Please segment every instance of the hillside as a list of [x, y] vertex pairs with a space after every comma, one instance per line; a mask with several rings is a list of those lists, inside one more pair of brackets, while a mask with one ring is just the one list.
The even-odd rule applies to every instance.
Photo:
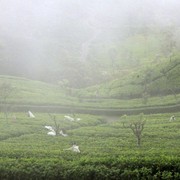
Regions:
[[162, 1], [156, 1], [134, 2], [131, 0], [124, 1], [114, 0], [110, 3], [102, 0], [96, 1], [82, 1], [74, 2], [73, 0], [65, 1], [66, 0], [59, 1], [55, 0], [37, 4], [34, 2], [20, 3], [4, 1], [0, 5], [0, 16], [3, 17], [0, 21], [1, 28], [0, 35], [0, 75], [9, 75], [31, 79], [56, 84], [61, 83], [65, 80], [70, 88], [82, 88], [118, 79], [122, 76], [128, 75], [140, 68], [168, 60], [171, 55], [177, 55], [180, 49], [180, 22], [179, 24], [180, 15], [178, 10], [179, 4], [173, 0], [168, 5]]
[[176, 99], [176, 95], [180, 93], [180, 57], [178, 56], [174, 56], [170, 60], [166, 60], [149, 64], [138, 69], [135, 69], [125, 76], [120, 76], [116, 79], [110, 82], [104, 83], [103, 84], [92, 87], [86, 88], [85, 90], [81, 90], [79, 96], [85, 97], [108, 98], [130, 99], [139, 98], [143, 98], [143, 94], [149, 97], [164, 96], [172, 94]]
[[[148, 1], [146, 2], [133, 2], [129, 0], [123, 2], [115, 0], [111, 3], [102, 1], [81, 1], [75, 2], [72, 0], [67, 1], [63, 0], [60, 2], [56, 0], [37, 4], [34, 2], [20, 3], [4, 1], [0, 7], [0, 14], [3, 18], [0, 21], [0, 25], [3, 27], [0, 32], [0, 73], [1, 81], [9, 84], [15, 89], [14, 94], [8, 98], [8, 102], [20, 104], [52, 105], [107, 108], [125, 108], [162, 105], [174, 105], [179, 103], [180, 85], [180, 56], [179, 52], [180, 48], [180, 24], [179, 22], [180, 14], [177, 10], [179, 4], [174, 1], [168, 3]], [[9, 2], [12, 6], [9, 12]]]
[[5, 0], [0, 2], [0, 180], [55, 180], [59, 179], [66, 180], [115, 180], [119, 179], [128, 180], [180, 180], [180, 45], [180, 0], [112, 0], [108, 1], [100, 0]]
[[56, 103], [65, 105], [70, 103], [73, 99], [72, 97], [67, 97], [64, 90], [58, 86], [46, 83], [40, 81], [36, 81], [24, 78], [15, 77], [11, 76], [0, 76], [1, 91], [0, 95], [1, 99], [1, 104], [4, 95], [3, 92], [3, 86], [4, 84], [9, 86], [13, 89], [11, 94], [9, 94], [8, 101], [10, 103], [27, 104], [25, 103], [32, 104], [58, 104]]
[[[34, 81], [27, 79], [23, 78], [19, 78], [11, 76], [0, 76], [0, 87], [1, 91], [0, 96], [0, 104], [6, 107], [6, 104], [11, 104], [12, 106], [9, 110], [14, 108], [18, 106], [20, 111], [25, 111], [30, 108], [36, 111], [50, 111], [51, 107], [55, 109], [52, 111], [59, 111], [65, 109], [66, 112], [70, 113], [74, 111], [79, 111], [76, 109], [86, 110], [107, 109], [115, 111], [119, 111], [121, 109], [124, 111], [123, 109], [129, 110], [133, 110], [133, 108], [141, 108], [141, 112], [143, 109], [142, 108], [159, 108], [166, 108], [165, 106], [179, 105], [180, 93], [176, 92], [176, 97], [172, 94], [165, 94], [162, 96], [148, 96], [146, 104], [143, 97], [135, 98], [132, 97], [136, 95], [136, 91], [131, 91], [132, 98], [128, 97], [128, 92], [125, 90], [129, 87], [128, 80], [125, 84], [121, 84], [121, 88], [117, 87], [112, 87], [111, 83], [105, 85], [103, 84], [99, 87], [89, 87], [91, 88], [78, 90], [79, 89], [72, 89], [65, 86], [59, 86], [41, 82], [39, 81]], [[110, 96], [106, 93], [107, 88], [109, 85], [114, 92], [118, 92], [118, 88], [121, 89], [125, 89], [124, 93], [126, 92], [126, 96], [120, 97]], [[4, 92], [3, 85], [7, 85], [13, 88], [13, 92], [8, 95], [8, 98], [4, 99], [6, 96]], [[104, 92], [103, 96], [100, 96], [100, 92]], [[99, 89], [98, 96], [97, 93], [97, 88]], [[158, 90], [163, 91], [163, 88]], [[103, 112], [106, 113], [106, 110]]]

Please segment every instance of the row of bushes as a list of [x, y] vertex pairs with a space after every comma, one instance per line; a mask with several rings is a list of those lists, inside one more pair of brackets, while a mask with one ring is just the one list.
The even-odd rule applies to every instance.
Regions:
[[176, 180], [180, 179], [180, 163], [179, 159], [158, 159], [154, 160], [140, 159], [122, 159], [122, 160], [106, 158], [107, 159], [97, 159], [93, 160], [87, 159], [71, 162], [60, 161], [53, 159], [0, 159], [0, 179], [11, 179], [26, 180], [30, 179], [37, 180], [46, 179], [50, 180], [59, 179], [66, 179], [77, 180], [84, 179], [89, 180], [98, 179], [109, 179], [107, 180], [116, 179], [124, 179], [122, 180], [131, 179], [166, 179], [170, 180], [171, 179]]
[[[60, 113], [66, 113], [73, 112], [85, 114], [107, 115], [120, 116], [118, 115], [129, 114], [138, 114], [142, 112], [146, 113], [144, 114], [158, 113], [177, 112], [179, 112], [180, 103], [176, 105], [163, 106], [145, 107], [137, 108], [133, 108], [127, 109], [129, 108], [123, 109], [117, 108], [112, 109], [108, 108], [104, 109], [94, 108], [86, 108], [78, 107], [54, 106], [49, 106], [27, 105], [14, 105], [12, 109], [12, 111], [17, 112], [27, 112], [30, 108], [33, 112]], [[1, 105], [0, 108], [1, 110]]]

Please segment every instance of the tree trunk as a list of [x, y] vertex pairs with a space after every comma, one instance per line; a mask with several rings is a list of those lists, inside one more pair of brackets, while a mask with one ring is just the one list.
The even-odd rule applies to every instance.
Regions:
[[137, 140], [137, 144], [139, 148], [141, 144], [141, 139], [138, 135]]

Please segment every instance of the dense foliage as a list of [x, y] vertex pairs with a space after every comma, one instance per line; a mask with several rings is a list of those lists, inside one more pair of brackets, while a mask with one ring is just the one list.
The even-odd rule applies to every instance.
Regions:
[[[106, 117], [78, 114], [75, 115], [82, 120], [75, 122], [64, 120], [63, 114], [55, 114], [57, 120], [61, 127], [68, 135], [67, 137], [59, 136], [48, 136], [44, 126], [49, 125], [53, 126], [54, 122], [49, 118], [48, 114], [40, 114], [35, 113], [36, 118], [29, 118], [23, 113], [13, 113], [6, 122], [3, 114], [1, 114], [0, 133], [0, 178], [3, 179], [89, 179], [178, 179], [180, 178], [180, 158], [179, 153], [180, 143], [179, 121], [180, 113], [174, 114], [177, 120], [170, 121], [171, 114], [160, 114], [144, 115], [146, 122], [142, 136], [142, 144], [140, 148], [136, 144], [136, 140], [130, 128], [126, 125], [134, 120], [138, 120], [139, 116], [127, 116], [126, 120], [122, 117]], [[79, 147], [81, 152], [77, 153], [64, 150], [70, 146], [75, 142]]]

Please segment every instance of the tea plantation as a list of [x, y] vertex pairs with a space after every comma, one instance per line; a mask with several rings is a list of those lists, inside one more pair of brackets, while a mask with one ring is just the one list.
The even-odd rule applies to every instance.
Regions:
[[[35, 113], [35, 118], [31, 118], [27, 117], [27, 113], [17, 113], [11, 114], [5, 121], [4, 114], [0, 113], [0, 179], [49, 179], [84, 179], [88, 180], [95, 179], [174, 179], [180, 179], [180, 113], [170, 114], [156, 114], [144, 115], [143, 118], [146, 122], [142, 134], [141, 146], [137, 146], [136, 139], [132, 131], [129, 127], [129, 123], [139, 119], [139, 115], [133, 116], [128, 116], [125, 120], [121, 117], [99, 116], [80, 114], [76, 114], [81, 120], [72, 122], [64, 119], [64, 114], [54, 114], [56, 118], [56, 122], [59, 126], [68, 136], [64, 137], [60, 135], [56, 136], [51, 136], [47, 135], [48, 131], [44, 126], [54, 126], [55, 124], [48, 114], [44, 113]], [[81, 153], [65, 150], [73, 145], [73, 142], [77, 144]], [[172, 121], [169, 120], [173, 114], [176, 119]]]

